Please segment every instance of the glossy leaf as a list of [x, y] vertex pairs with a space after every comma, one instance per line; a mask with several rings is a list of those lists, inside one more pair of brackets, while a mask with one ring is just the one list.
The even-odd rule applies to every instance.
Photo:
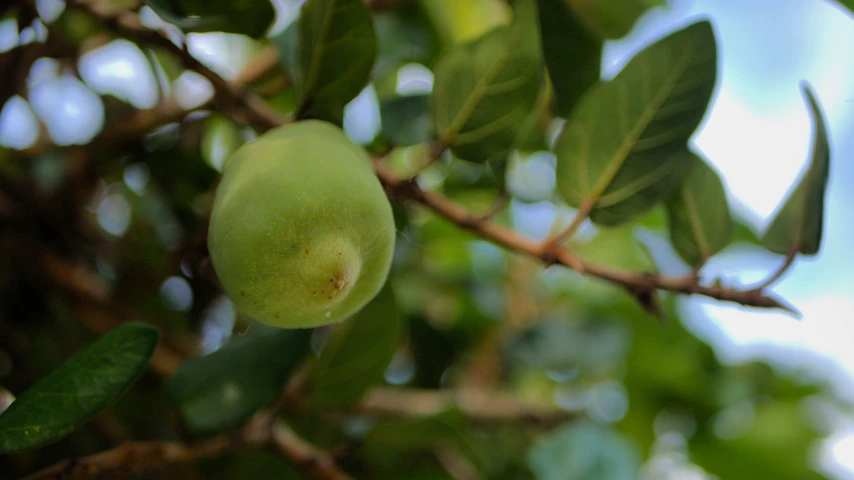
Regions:
[[391, 288], [386, 285], [373, 300], [356, 315], [339, 326], [327, 342], [313, 371], [311, 382], [312, 387], [311, 400], [316, 407], [326, 408], [346, 404], [357, 400], [373, 385], [380, 382], [395, 352], [399, 339], [401, 327], [400, 315]]
[[512, 25], [505, 27], [498, 27], [474, 41], [452, 47], [443, 53], [437, 61], [434, 70], [435, 79], [431, 100], [437, 132], [450, 146], [454, 154], [466, 160], [482, 162], [509, 150], [516, 140], [523, 125], [536, 104], [541, 84], [539, 53], [532, 0], [519, 0], [517, 4]]
[[715, 39], [710, 23], [703, 21], [691, 25], [658, 41], [635, 56], [613, 80], [597, 85], [584, 96], [564, 127], [555, 147], [557, 162], [556, 170], [558, 191], [567, 203], [576, 208], [586, 203], [592, 203], [590, 217], [593, 222], [603, 225], [616, 225], [632, 220], [666, 198], [683, 179], [691, 165], [691, 157], [686, 151], [686, 145], [703, 118], [715, 85], [717, 64]]
[[602, 38], [590, 29], [569, 6], [565, 0], [537, 0], [541, 39], [544, 60], [553, 86], [557, 113], [565, 117], [569, 115], [579, 98], [601, 78], [601, 59], [603, 44]]
[[154, 326], [136, 323], [126, 323], [108, 333], [63, 363], [46, 377], [18, 397], [0, 416], [0, 453], [4, 453], [37, 447], [54, 442], [69, 434], [93, 416], [116, 401], [120, 395], [130, 387], [146, 368], [157, 346], [160, 334]]
[[665, 0], [589, 0], [579, 1], [561, 0], [570, 4], [584, 19], [589, 25], [604, 37], [610, 39], [622, 38], [629, 33], [640, 18], [648, 10], [653, 7], [665, 4]]
[[382, 122], [382, 133], [394, 146], [406, 146], [429, 142], [433, 134], [433, 125], [428, 103], [429, 95], [416, 95], [412, 96], [395, 97], [380, 102], [380, 111]]
[[188, 360], [169, 380], [166, 388], [171, 401], [178, 405], [183, 422], [192, 432], [209, 433], [229, 430], [240, 425], [253, 414], [276, 398], [293, 369], [307, 352], [310, 330], [279, 330], [254, 323], [246, 336], [234, 338], [223, 347], [213, 353]]
[[813, 146], [808, 169], [797, 186], [790, 194], [763, 237], [762, 242], [767, 249], [777, 254], [788, 254], [793, 250], [805, 255], [813, 255], [819, 252], [822, 237], [825, 193], [829, 176], [830, 150], [827, 130], [822, 111], [810, 87], [804, 83], [802, 89], [807, 99], [813, 125]]
[[626, 439], [608, 427], [587, 421], [579, 421], [563, 428], [537, 441], [528, 452], [528, 464], [536, 480], [630, 480], [637, 479], [640, 466], [640, 455], [636, 447]]
[[222, 32], [242, 34], [252, 37], [260, 37], [270, 28], [275, 18], [275, 11], [272, 4], [269, 0], [243, 0], [221, 1], [197, 0], [143, 0], [145, 4], [154, 10], [163, 20], [174, 25], [187, 32]]
[[317, 118], [341, 124], [345, 106], [360, 93], [367, 84], [377, 55], [377, 42], [370, 11], [362, 0], [308, 0], [303, 6], [299, 22], [300, 82], [299, 86], [301, 94], [298, 111], [300, 118]]
[[712, 256], [724, 248], [732, 239], [733, 225], [723, 184], [715, 170], [702, 159], [693, 154], [694, 158], [691, 169], [684, 181], [673, 193], [666, 202], [671, 240], [678, 254], [691, 266], [701, 266]]

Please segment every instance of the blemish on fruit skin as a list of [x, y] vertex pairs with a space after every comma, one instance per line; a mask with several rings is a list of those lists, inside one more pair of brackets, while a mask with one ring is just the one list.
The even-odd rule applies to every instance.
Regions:
[[325, 315], [327, 318], [331, 317], [331, 311], [327, 311], [325, 314]]
[[246, 292], [245, 291], [241, 291], [240, 294], [243, 298], [244, 297], [246, 296]]

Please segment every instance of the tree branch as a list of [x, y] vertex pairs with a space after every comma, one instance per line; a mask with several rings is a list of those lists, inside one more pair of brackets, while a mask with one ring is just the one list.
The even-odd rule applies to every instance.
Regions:
[[318, 449], [298, 436], [284, 424], [273, 421], [273, 411], [264, 411], [257, 415], [243, 428], [230, 434], [224, 434], [202, 442], [193, 444], [166, 441], [128, 442], [106, 451], [84, 457], [67, 459], [26, 477], [20, 480], [57, 480], [103, 478], [108, 474], [131, 474], [136, 475], [174, 464], [188, 463], [248, 447], [269, 447], [278, 450], [309, 478], [316, 480], [352, 480], [349, 476], [338, 468], [329, 454]]
[[378, 387], [369, 391], [361, 401], [352, 409], [356, 412], [386, 417], [401, 417], [405, 418], [436, 415], [451, 407], [457, 407], [470, 420], [481, 423], [523, 422], [544, 426], [552, 426], [560, 424], [576, 416], [574, 413], [563, 410], [555, 406], [522, 401], [517, 395], [480, 389], [444, 390], [446, 391], [400, 389], [384, 387]]
[[[401, 179], [379, 160], [375, 158], [374, 165], [375, 173], [391, 195], [422, 205], [448, 220], [486, 240], [510, 250], [538, 259], [547, 265], [560, 264], [579, 272], [617, 284], [632, 292], [653, 292], [660, 290], [683, 294], [695, 294], [752, 307], [791, 309], [784, 303], [760, 289], [742, 290], [724, 287], [717, 284], [706, 286], [700, 284], [694, 275], [682, 277], [669, 277], [660, 275], [623, 271], [584, 262], [573, 255], [569, 250], [558, 245], [544, 250], [541, 243], [491, 221], [474, 215], [437, 192], [424, 192], [414, 179]], [[228, 83], [193, 57], [185, 50], [178, 47], [159, 33], [143, 28], [133, 12], [110, 12], [111, 7], [103, 8], [91, 0], [71, 0], [71, 5], [85, 9], [118, 33], [143, 43], [150, 42], [164, 47], [179, 57], [187, 68], [197, 72], [210, 80], [215, 92], [215, 102], [224, 107], [244, 113], [247, 121], [262, 132], [283, 124], [287, 121], [256, 95], [243, 91], [237, 86]]]

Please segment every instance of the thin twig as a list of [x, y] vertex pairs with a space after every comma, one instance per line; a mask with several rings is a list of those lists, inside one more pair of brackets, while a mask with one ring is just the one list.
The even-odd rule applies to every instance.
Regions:
[[287, 458], [302, 471], [313, 478], [327, 480], [353, 480], [350, 476], [340, 470], [330, 454], [317, 449], [298, 436], [292, 429], [282, 422], [276, 422], [272, 428], [272, 444], [278, 449], [281, 454]]
[[[560, 248], [562, 243], [573, 235], [588, 217], [596, 201], [589, 199], [585, 199], [581, 204], [576, 214], [568, 227], [563, 231], [554, 237], [543, 242], [540, 247], [540, 251], [542, 255], [549, 255], [555, 251], [555, 249]], [[568, 258], [572, 263], [571, 267], [579, 273], [584, 274], [585, 272], [583, 263], [575, 256], [573, 255]]]
[[377, 387], [368, 392], [364, 398], [353, 408], [354, 412], [385, 417], [401, 417], [406, 418], [436, 415], [451, 407], [456, 407], [470, 420], [479, 423], [524, 422], [544, 426], [552, 426], [560, 424], [572, 418], [575, 414], [547, 404], [536, 404], [521, 400], [517, 395], [480, 389], [440, 390], [418, 390]]
[[750, 289], [751, 290], [761, 291], [769, 287], [781, 278], [789, 269], [797, 255], [798, 251], [798, 245], [794, 245], [788, 253], [784, 262], [775, 272], [766, 279]]
[[329, 455], [305, 441], [284, 425], [273, 420], [274, 411], [263, 411], [255, 416], [241, 430], [228, 434], [223, 434], [196, 444], [162, 441], [138, 442], [128, 442], [106, 451], [84, 457], [67, 459], [26, 477], [20, 480], [55, 480], [104, 478], [109, 474], [137, 475], [173, 464], [189, 463], [247, 447], [272, 447], [279, 451], [309, 478], [316, 480], [352, 480], [349, 476], [338, 468]]

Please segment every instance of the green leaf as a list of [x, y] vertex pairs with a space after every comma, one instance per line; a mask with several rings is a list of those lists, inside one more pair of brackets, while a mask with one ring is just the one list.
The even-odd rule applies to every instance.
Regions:
[[830, 152], [828, 135], [822, 111], [810, 87], [804, 82], [802, 89], [807, 99], [814, 127], [812, 153], [808, 169], [795, 189], [790, 194], [763, 237], [762, 242], [767, 249], [777, 254], [789, 254], [794, 251], [807, 255], [815, 255], [819, 250], [822, 236], [825, 192], [829, 176]]
[[482, 162], [509, 150], [516, 140], [523, 125], [536, 104], [541, 85], [539, 52], [532, 0], [521, 0], [517, 3], [513, 23], [508, 27], [499, 27], [472, 42], [454, 46], [443, 53], [437, 61], [434, 70], [435, 80], [431, 100], [437, 131], [443, 140], [447, 142], [455, 155], [466, 160]]
[[715, 170], [699, 157], [692, 153], [693, 160], [691, 169], [681, 186], [676, 189], [666, 202], [671, 240], [678, 254], [691, 266], [701, 266], [712, 256], [724, 248], [732, 239], [733, 225], [723, 184]]
[[666, 4], [664, 0], [585, 0], [581, 1], [567, 0], [561, 0], [568, 2], [584, 19], [590, 26], [604, 37], [610, 39], [622, 38], [630, 32], [643, 14], [652, 7]]
[[237, 126], [233, 120], [227, 116], [222, 114], [214, 114], [205, 120], [204, 129], [200, 143], [201, 153], [206, 162], [218, 171], [222, 172], [226, 161], [244, 142], [243, 138]]
[[308, 351], [308, 341], [311, 330], [280, 330], [254, 323], [246, 336], [234, 338], [220, 349], [210, 354], [188, 360], [168, 381], [166, 390], [172, 402], [178, 405], [183, 422], [190, 430], [201, 433], [212, 433], [236, 428], [253, 414], [276, 398], [293, 369]]
[[837, 4], [838, 3], [849, 10], [850, 12], [854, 12], [854, 0], [837, 0]]
[[383, 375], [395, 352], [399, 339], [401, 327], [400, 315], [391, 289], [387, 284], [370, 303], [352, 318], [340, 325], [334, 332], [323, 350], [313, 371], [311, 399], [314, 405], [323, 408], [340, 406], [357, 400], [372, 386], [382, 380]]
[[558, 114], [565, 117], [569, 115], [577, 102], [585, 92], [600, 80], [601, 72], [601, 59], [603, 44], [602, 38], [590, 30], [564, 0], [537, 0], [543, 55], [554, 90], [556, 109]]
[[608, 427], [587, 421], [579, 421], [563, 428], [537, 441], [528, 452], [528, 464], [536, 480], [630, 480], [637, 479], [640, 466], [640, 455], [636, 447], [626, 439]]
[[429, 142], [433, 134], [433, 125], [428, 104], [429, 95], [417, 95], [413, 96], [396, 97], [380, 102], [380, 109], [382, 124], [382, 133], [394, 146], [406, 146]]
[[558, 191], [567, 203], [574, 207], [591, 206], [590, 219], [601, 225], [615, 225], [630, 221], [662, 201], [683, 179], [691, 165], [691, 157], [686, 151], [686, 145], [703, 118], [715, 85], [717, 65], [715, 38], [709, 22], [703, 21], [691, 25], [658, 41], [641, 52], [612, 80], [593, 87], [581, 100], [563, 129], [555, 147], [557, 162], [556, 170]]
[[158, 344], [160, 332], [153, 326], [137, 323], [126, 323], [108, 333], [63, 363], [46, 377], [18, 397], [0, 416], [0, 453], [4, 453], [37, 447], [54, 442], [69, 434], [93, 416], [116, 401], [135, 381], [145, 369]]
[[364, 438], [364, 445], [368, 457], [376, 457], [395, 458], [402, 452], [417, 450], [433, 449], [439, 446], [450, 447], [465, 456], [475, 464], [478, 468], [482, 468], [483, 459], [472, 441], [465, 416], [459, 409], [449, 405], [448, 409], [440, 413], [425, 417], [384, 420], [378, 420]]
[[418, 63], [430, 65], [438, 52], [440, 41], [434, 28], [425, 14], [421, 6], [416, 2], [403, 2], [392, 10], [374, 14], [373, 18], [377, 36], [378, 47], [377, 62], [373, 73], [374, 78], [392, 72], [405, 63]]
[[362, 0], [308, 0], [303, 6], [299, 22], [300, 62], [299, 88], [301, 92], [300, 106], [298, 110], [299, 118], [317, 118], [341, 124], [345, 106], [360, 93], [367, 84], [377, 55], [377, 42], [370, 10]]
[[269, 0], [233, 0], [229, 1], [191, 0], [143, 0], [145, 4], [154, 10], [163, 20], [176, 26], [186, 32], [223, 32], [241, 34], [256, 38], [264, 35], [272, 24], [275, 18], [275, 11], [272, 4]]

